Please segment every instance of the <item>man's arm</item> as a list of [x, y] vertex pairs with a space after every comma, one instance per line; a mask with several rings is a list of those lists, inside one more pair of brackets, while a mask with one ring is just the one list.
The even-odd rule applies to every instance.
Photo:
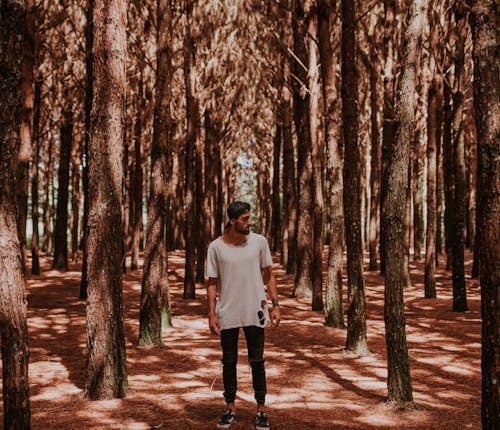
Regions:
[[276, 280], [272, 272], [271, 266], [262, 269], [262, 275], [264, 284], [267, 286], [267, 290], [272, 303], [271, 314], [271, 324], [274, 328], [279, 325], [281, 318], [278, 297], [277, 285]]
[[207, 285], [207, 294], [208, 312], [209, 326], [212, 334], [220, 335], [220, 324], [216, 316], [215, 312], [217, 293], [217, 278], [209, 278]]

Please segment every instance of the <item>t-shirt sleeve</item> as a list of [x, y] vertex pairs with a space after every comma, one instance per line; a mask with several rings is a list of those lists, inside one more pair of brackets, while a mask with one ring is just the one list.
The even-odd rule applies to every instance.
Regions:
[[207, 254], [207, 261], [206, 276], [209, 278], [218, 278], [219, 276], [219, 270], [217, 256], [216, 251], [214, 246], [209, 246]]
[[261, 243], [260, 258], [260, 264], [262, 269], [268, 267], [272, 265], [272, 259], [268, 242], [265, 238], [263, 238]]

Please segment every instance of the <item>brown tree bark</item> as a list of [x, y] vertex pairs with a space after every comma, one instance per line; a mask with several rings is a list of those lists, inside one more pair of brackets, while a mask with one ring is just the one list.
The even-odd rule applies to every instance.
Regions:
[[292, 129], [293, 113], [291, 103], [291, 95], [287, 87], [282, 88], [283, 98], [283, 102], [282, 106], [283, 114], [283, 186], [284, 190], [283, 195], [283, 205], [285, 209], [284, 226], [286, 230], [286, 249], [284, 242], [283, 251], [283, 261], [286, 268], [286, 274], [296, 273], [297, 263], [297, 186], [295, 156], [294, 144], [292, 134]]
[[318, 20], [317, 11], [313, 9], [310, 11], [308, 19], [308, 68], [308, 87], [310, 92], [309, 103], [309, 125], [311, 147], [312, 175], [312, 213], [314, 225], [313, 236], [313, 241], [312, 282], [313, 286], [312, 297], [312, 310], [315, 311], [323, 310], [322, 288], [323, 238], [323, 212], [324, 208], [323, 193], [323, 145], [320, 144], [320, 133], [319, 108], [320, 94], [317, 45], [318, 29]]
[[405, 273], [407, 269], [405, 260], [404, 237], [404, 223], [406, 195], [406, 189], [408, 185], [408, 173], [410, 141], [414, 122], [414, 101], [416, 73], [419, 62], [419, 53], [420, 39], [426, 20], [428, 0], [413, 0], [410, 7], [408, 25], [403, 36], [402, 56], [403, 60], [401, 74], [399, 79], [396, 105], [397, 129], [388, 168], [388, 189], [382, 215], [386, 233], [386, 266], [384, 318], [385, 322], [388, 363], [388, 400], [403, 402], [412, 400], [412, 388], [407, 347], [403, 295], [403, 289], [406, 284]]
[[143, 199], [143, 179], [142, 156], [141, 144], [142, 136], [142, 117], [144, 109], [143, 80], [141, 75], [138, 84], [138, 91], [136, 103], [136, 111], [134, 125], [134, 134], [133, 138], [134, 144], [134, 157], [133, 180], [134, 181], [133, 192], [131, 195], [131, 201], [133, 200], [132, 238], [131, 249], [131, 270], [137, 270], [140, 248], [141, 236], [141, 232], [143, 228], [143, 222], [142, 213], [143, 207], [142, 203]]
[[342, 84], [341, 89], [342, 107], [343, 134], [345, 153], [343, 175], [343, 190], [344, 216], [347, 251], [348, 299], [348, 316], [346, 349], [359, 353], [368, 353], [366, 326], [366, 316], [363, 265], [363, 253], [361, 233], [361, 190], [359, 174], [361, 160], [360, 147], [358, 140], [358, 83], [356, 65], [356, 52], [355, 27], [356, 23], [354, 2], [342, 0], [342, 38], [341, 51], [342, 62], [341, 66]]
[[325, 144], [327, 148], [327, 174], [330, 179], [330, 187], [327, 191], [331, 211], [330, 242], [329, 246], [325, 301], [325, 324], [332, 327], [344, 327], [344, 319], [342, 289], [342, 271], [344, 224], [343, 198], [342, 194], [343, 184], [343, 179], [342, 175], [343, 163], [340, 143], [336, 137], [335, 132], [336, 108], [337, 108], [336, 97], [335, 76], [333, 64], [333, 55], [330, 37], [330, 23], [334, 20], [335, 2], [323, 0], [319, 3], [318, 16], [318, 36], [321, 67], [325, 125]]
[[198, 144], [200, 124], [198, 103], [195, 97], [195, 72], [194, 68], [195, 54], [195, 49], [194, 42], [190, 33], [190, 16], [192, 12], [192, 5], [190, 2], [186, 9], [186, 20], [184, 40], [184, 73], [186, 97], [187, 132], [186, 136], [185, 157], [185, 188], [184, 217], [185, 223], [184, 230], [185, 246], [186, 254], [183, 299], [195, 299], [195, 284], [196, 234], [196, 217], [197, 219], [195, 196], [196, 192], [195, 175], [195, 162], [196, 148]]
[[465, 151], [463, 117], [463, 112], [465, 77], [464, 63], [465, 57], [465, 11], [460, 3], [455, 9], [456, 41], [455, 66], [455, 83], [452, 97], [453, 101], [453, 185], [454, 189], [453, 196], [452, 231], [452, 273], [453, 295], [453, 310], [459, 312], [467, 311], [464, 259], [465, 235], [465, 162]]
[[25, 2], [26, 10], [26, 22], [23, 43], [24, 50], [22, 60], [22, 86], [23, 108], [21, 119], [21, 144], [18, 156], [19, 159], [16, 171], [16, 180], [17, 184], [16, 188], [18, 211], [18, 218], [17, 218], [19, 237], [22, 255], [22, 263], [25, 268], [26, 262], [27, 247], [26, 228], [28, 209], [29, 171], [29, 164], [32, 157], [32, 134], [33, 118], [34, 96], [34, 77], [35, 55], [35, 9], [33, 0], [28, 0]]
[[142, 282], [139, 335], [139, 344], [160, 346], [162, 342], [161, 336], [162, 328], [171, 326], [171, 312], [169, 296], [168, 268], [166, 231], [168, 214], [167, 201], [170, 190], [170, 171], [166, 168], [171, 162], [167, 159], [172, 156], [172, 121], [170, 108], [171, 96], [171, 85], [173, 70], [171, 61], [172, 55], [172, 14], [169, 0], [157, 0], [157, 48], [156, 91], [153, 130], [153, 139], [151, 151], [151, 169], [150, 192], [148, 204], [148, 217]]
[[[440, 83], [436, 73], [432, 57], [430, 69], [433, 76], [428, 92], [427, 127], [427, 222], [424, 284], [424, 294], [426, 298], [436, 298], [436, 283], [435, 279], [436, 261], [436, 242], [437, 220], [437, 200], [436, 195], [437, 173], [437, 149], [440, 139], [440, 119], [438, 113], [442, 100], [440, 95], [441, 89]], [[436, 45], [436, 36], [434, 32], [431, 35], [431, 47]]]
[[274, 253], [281, 249], [281, 208], [280, 185], [280, 159], [282, 151], [283, 129], [282, 124], [281, 113], [276, 114], [276, 123], [273, 150], [273, 164], [272, 187], [272, 201], [271, 206], [272, 210], [271, 215], [271, 232], [270, 241], [271, 249]]
[[394, 83], [396, 56], [394, 45], [396, 22], [395, 18], [396, 10], [395, 11], [396, 4], [391, 0], [384, 0], [384, 38], [383, 42], [384, 64], [384, 83], [383, 118], [382, 141], [380, 200], [380, 241], [379, 245], [380, 263], [380, 273], [385, 274], [386, 260], [385, 256], [386, 240], [385, 224], [382, 221], [382, 209], [385, 204], [388, 184], [388, 174], [387, 170], [392, 146], [395, 136], [395, 130], [396, 126], [394, 108], [395, 102], [394, 87]]
[[83, 160], [82, 182], [84, 202], [83, 207], [83, 237], [82, 246], [83, 250], [82, 267], [82, 272], [80, 285], [79, 298], [83, 300], [87, 299], [88, 279], [87, 281], [88, 253], [87, 243], [88, 231], [87, 227], [89, 211], [88, 178], [89, 150], [92, 102], [93, 98], [93, 36], [93, 15], [95, 0], [87, 0], [86, 7], [85, 48], [85, 67], [86, 71], [85, 78], [85, 100], [84, 104], [85, 112], [84, 135]]
[[453, 77], [450, 71], [445, 76], [444, 81], [443, 98], [444, 102], [443, 107], [443, 130], [442, 163], [443, 175], [444, 197], [444, 235], [445, 241], [444, 245], [446, 254], [446, 270], [451, 270], [452, 266], [452, 248], [453, 238], [452, 219], [454, 198], [453, 179], [453, 164], [454, 160], [453, 151], [453, 145], [452, 126], [453, 122], [452, 99], [452, 91], [450, 79]]
[[[282, 262], [286, 269], [287, 274], [296, 273], [297, 263], [297, 203], [298, 199], [297, 192], [297, 185], [294, 143], [292, 133], [293, 112], [292, 107], [292, 94], [290, 89], [293, 85], [292, 80], [292, 70], [294, 59], [289, 55], [284, 55], [283, 62], [283, 84], [281, 90], [281, 103], [280, 110], [282, 115], [283, 127], [282, 125], [283, 152], [282, 156], [283, 160], [283, 177], [282, 181], [283, 191], [283, 208], [284, 212], [283, 223], [283, 228], [284, 232], [283, 239]], [[279, 8], [283, 15], [283, 24], [281, 27], [283, 43], [288, 50], [293, 50], [293, 44], [292, 14], [289, 8]], [[286, 5], [290, 2], [287, 0]]]
[[314, 233], [313, 202], [313, 186], [311, 148], [309, 125], [309, 93], [306, 88], [307, 84], [308, 59], [307, 55], [306, 42], [305, 14], [300, 1], [294, 0], [292, 23], [294, 43], [294, 51], [296, 59], [293, 64], [293, 71], [296, 78], [293, 82], [293, 102], [295, 129], [297, 134], [298, 154], [297, 170], [298, 180], [297, 188], [298, 194], [297, 237], [297, 270], [295, 280], [294, 297], [311, 297], [313, 289], [313, 261]]
[[52, 152], [53, 146], [53, 139], [49, 139], [47, 147], [46, 162], [44, 166], [43, 185], [43, 224], [42, 247], [42, 251], [49, 253], [53, 252], [54, 245], [53, 244], [53, 236], [51, 232], [51, 224], [53, 208], [50, 201], [50, 193], [52, 189], [51, 184], [52, 184], [53, 172]]
[[80, 137], [78, 136], [75, 140], [75, 144], [71, 156], [71, 218], [71, 260], [76, 261], [78, 257], [79, 237], [80, 204], [80, 180], [81, 150]]
[[470, 19], [473, 37], [474, 87], [474, 100], [476, 125], [478, 140], [478, 187], [481, 191], [480, 195], [478, 215], [481, 221], [480, 271], [481, 293], [482, 333], [482, 403], [481, 408], [482, 428], [487, 430], [500, 428], [500, 391], [499, 387], [500, 375], [500, 297], [499, 293], [500, 283], [500, 271], [498, 266], [500, 261], [500, 248], [498, 244], [498, 234], [500, 230], [500, 136], [498, 120], [500, 116], [500, 76], [498, 72], [500, 61], [498, 50], [498, 4], [493, 0], [471, 2], [472, 9]]
[[85, 394], [90, 399], [124, 397], [128, 389], [122, 303], [122, 261], [123, 255], [122, 240], [123, 236], [121, 214], [123, 169], [122, 164], [124, 104], [126, 90], [126, 3], [122, 0], [96, 0], [93, 15], [94, 28], [93, 57], [94, 95], [91, 117], [91, 138], [89, 144], [89, 211], [87, 248], [88, 252], [87, 347]]
[[[196, 227], [198, 239], [196, 246], [196, 282], [204, 283], [205, 279], [205, 263], [209, 240], [204, 227], [206, 222], [204, 207], [204, 195], [205, 191], [204, 184], [204, 156], [204, 143], [200, 136], [200, 138], [198, 138], [195, 153], [195, 193], [196, 215]], [[199, 126], [201, 129], [201, 118], [200, 120]]]
[[26, 31], [26, 5], [22, 1], [4, 0], [0, 3], [0, 93], [3, 97], [0, 101], [0, 253], [2, 260], [0, 267], [0, 316], [3, 400], [3, 425], [6, 430], [23, 429], [30, 429], [30, 416], [28, 370], [29, 353], [28, 346], [27, 313], [27, 304], [25, 292], [25, 284], [20, 241], [18, 235], [16, 183], [15, 177], [21, 143], [21, 125], [25, 96], [22, 86], [23, 82], [21, 60], [24, 51], [23, 42]]
[[41, 93], [42, 77], [39, 73], [35, 81], [34, 96], [33, 134], [33, 159], [31, 169], [32, 174], [31, 181], [32, 213], [32, 221], [33, 229], [31, 241], [32, 268], [31, 271], [32, 275], [40, 275], [39, 240], [39, 203], [39, 170], [40, 148], [40, 122], [41, 100]]
[[73, 110], [72, 106], [68, 105], [63, 113], [62, 123], [60, 129], [60, 152], [58, 174], [58, 190], [56, 220], [54, 232], [54, 246], [53, 269], [68, 270], [67, 234], [68, 226], [68, 203], [69, 199], [70, 161], [73, 142]]
[[360, 50], [360, 55], [364, 65], [369, 74], [370, 86], [370, 121], [371, 141], [370, 186], [371, 192], [369, 206], [370, 204], [369, 231], [369, 270], [373, 271], [378, 269], [377, 258], [377, 246], [379, 242], [380, 220], [379, 208], [380, 208], [381, 151], [379, 127], [379, 117], [378, 80], [379, 73], [377, 69], [378, 65], [377, 55], [372, 43], [370, 45], [371, 55], [369, 57]]

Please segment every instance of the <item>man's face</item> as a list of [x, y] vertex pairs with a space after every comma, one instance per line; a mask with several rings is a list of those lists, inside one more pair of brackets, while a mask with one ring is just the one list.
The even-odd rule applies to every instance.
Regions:
[[236, 232], [240, 233], [241, 234], [248, 235], [250, 232], [250, 228], [252, 224], [251, 219], [251, 215], [249, 211], [247, 211], [241, 215], [235, 220], [234, 224]]

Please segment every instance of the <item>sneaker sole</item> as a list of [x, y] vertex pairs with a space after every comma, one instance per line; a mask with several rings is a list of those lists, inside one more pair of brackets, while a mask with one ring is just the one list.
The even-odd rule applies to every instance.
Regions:
[[236, 423], [237, 420], [236, 419], [233, 423], [229, 424], [217, 424], [217, 428], [222, 429], [229, 429], [232, 425]]

